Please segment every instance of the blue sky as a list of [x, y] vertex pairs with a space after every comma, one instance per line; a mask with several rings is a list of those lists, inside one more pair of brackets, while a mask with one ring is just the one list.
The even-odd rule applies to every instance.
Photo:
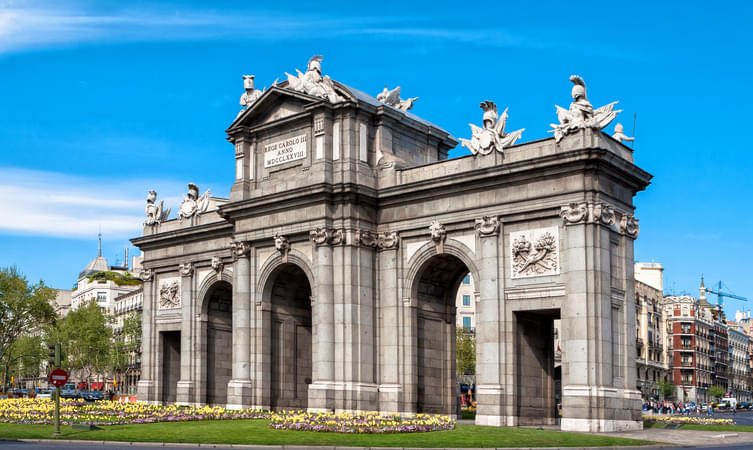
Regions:
[[[114, 2], [20, 2], [0, 0], [0, 267], [15, 264], [32, 280], [42, 279], [54, 287], [70, 288], [79, 272], [96, 253], [96, 234], [102, 227], [104, 256], [112, 263], [121, 258], [129, 238], [139, 235], [146, 193], [153, 187], [175, 210], [190, 180], [225, 197], [233, 181], [233, 149], [223, 134], [239, 109], [243, 74], [255, 74], [259, 89], [305, 65], [311, 54], [324, 54], [323, 69], [330, 77], [375, 95], [385, 86], [402, 86], [403, 97], [421, 97], [412, 111], [463, 138], [469, 134], [468, 122], [480, 122], [479, 101], [490, 99], [509, 109], [511, 129], [526, 128], [521, 141], [540, 139], [556, 119], [554, 105], [569, 105], [569, 74], [578, 73], [587, 81], [589, 98], [596, 107], [618, 99], [627, 134], [633, 134], [632, 114], [637, 113], [635, 162], [655, 176], [651, 186], [635, 198], [641, 231], [635, 246], [636, 260], [662, 262], [665, 267], [665, 292], [696, 294], [701, 273], [709, 284], [721, 279], [737, 294], [750, 297], [753, 308], [751, 178], [753, 172], [751, 58], [753, 2], [536, 2], [534, 7], [523, 7], [524, 1], [444, 5], [440, 2], [371, 3], [367, 2], [217, 2], [195, 3]], [[730, 301], [728, 311], [748, 305]]]

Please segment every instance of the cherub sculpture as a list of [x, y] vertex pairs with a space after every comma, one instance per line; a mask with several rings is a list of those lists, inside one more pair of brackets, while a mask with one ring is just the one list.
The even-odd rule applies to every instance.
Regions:
[[164, 209], [164, 200], [160, 201], [159, 205], [154, 204], [158, 195], [155, 190], [150, 190], [147, 199], [147, 204], [145, 208], [146, 220], [143, 225], [155, 225], [160, 223], [166, 221], [170, 213], [170, 208]]
[[179, 217], [182, 219], [189, 218], [204, 212], [208, 209], [210, 197], [210, 190], [205, 191], [199, 198], [199, 189], [197, 185], [193, 183], [188, 183], [188, 193], [181, 204], [179, 211]]
[[469, 124], [472, 131], [472, 137], [470, 140], [461, 138], [461, 145], [467, 148], [475, 155], [488, 155], [494, 151], [503, 152], [503, 149], [512, 145], [521, 137], [522, 133], [525, 129], [521, 129], [510, 133], [505, 133], [505, 127], [508, 116], [506, 108], [501, 117], [502, 118], [498, 118], [497, 107], [495, 103], [491, 101], [484, 101], [479, 105], [484, 112], [483, 117], [483, 128], [480, 128], [473, 124]]
[[627, 141], [631, 142], [635, 140], [634, 137], [628, 137], [628, 136], [624, 134], [624, 128], [622, 124], [621, 123], [617, 123], [614, 129], [614, 133], [612, 137], [620, 142]]
[[385, 86], [384, 90], [377, 95], [377, 100], [388, 105], [404, 111], [412, 109], [414, 102], [418, 100], [418, 97], [409, 98], [404, 100], [400, 99], [401, 88], [399, 86], [392, 90], [390, 90]]
[[327, 99], [332, 103], [336, 103], [344, 100], [335, 91], [334, 83], [329, 76], [322, 76], [321, 60], [324, 58], [320, 55], [315, 55], [309, 61], [306, 73], [305, 74], [296, 69], [297, 77], [286, 72], [288, 83], [288, 88], [310, 95]]
[[580, 129], [589, 128], [600, 130], [606, 127], [622, 110], [613, 110], [614, 106], [618, 101], [613, 102], [594, 110], [586, 95], [586, 84], [582, 77], [575, 75], [571, 75], [569, 79], [574, 85], [571, 92], [571, 95], [574, 101], [570, 104], [569, 110], [563, 108], [555, 105], [560, 124], [551, 124], [553, 129], [548, 132], [554, 132], [556, 142], [560, 142], [565, 135], [570, 134]]
[[256, 89], [255, 88], [254, 81], [255, 75], [243, 75], [244, 85], [245, 92], [242, 95], [239, 102], [241, 106], [245, 107], [249, 107], [259, 99], [264, 92]]

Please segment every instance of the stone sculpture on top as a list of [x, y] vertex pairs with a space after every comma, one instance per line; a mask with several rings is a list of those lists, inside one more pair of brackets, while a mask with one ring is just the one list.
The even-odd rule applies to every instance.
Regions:
[[582, 77], [575, 75], [571, 75], [569, 79], [574, 85], [571, 92], [572, 97], [574, 101], [570, 105], [569, 110], [555, 105], [560, 124], [551, 124], [553, 129], [548, 132], [554, 132], [556, 142], [560, 142], [565, 135], [571, 134], [581, 129], [589, 128], [600, 130], [604, 128], [622, 111], [613, 109], [617, 101], [610, 103], [595, 110], [587, 99], [585, 82]]
[[483, 128], [470, 124], [472, 132], [472, 137], [470, 140], [461, 138], [461, 145], [467, 148], [475, 155], [487, 155], [491, 153], [495, 150], [502, 153], [504, 148], [513, 145], [521, 137], [522, 133], [525, 129], [521, 129], [510, 133], [505, 133], [505, 127], [508, 116], [506, 108], [501, 117], [498, 117], [497, 107], [495, 103], [491, 101], [484, 101], [479, 105], [484, 112], [483, 117]]
[[324, 58], [320, 55], [315, 55], [309, 61], [307, 70], [305, 74], [296, 69], [297, 77], [286, 72], [288, 83], [288, 88], [313, 96], [327, 99], [332, 103], [340, 102], [344, 99], [336, 93], [333, 81], [329, 76], [322, 76], [321, 60]]
[[245, 92], [242, 95], [239, 102], [241, 106], [245, 107], [249, 107], [255, 103], [259, 99], [263, 93], [263, 91], [255, 89], [254, 81], [255, 75], [243, 75], [244, 85]]
[[199, 198], [199, 189], [197, 185], [193, 183], [188, 183], [188, 192], [180, 206], [179, 212], [178, 214], [180, 219], [185, 219], [203, 213], [208, 209], [210, 197], [210, 190], [205, 191]]
[[395, 108], [405, 111], [412, 109], [414, 102], [418, 100], [418, 97], [409, 98], [404, 100], [400, 99], [401, 88], [399, 86], [392, 90], [390, 90], [385, 86], [382, 92], [377, 95], [377, 100]]
[[612, 137], [620, 142], [627, 141], [631, 142], [635, 140], [635, 138], [633, 137], [628, 137], [628, 136], [624, 134], [624, 128], [622, 124], [621, 123], [617, 123], [614, 129], [614, 133]]
[[155, 190], [150, 190], [147, 199], [147, 204], [145, 208], [146, 220], [143, 225], [155, 225], [165, 221], [168, 219], [170, 212], [170, 208], [164, 209], [164, 200], [160, 201], [159, 205], [154, 204], [158, 195]]

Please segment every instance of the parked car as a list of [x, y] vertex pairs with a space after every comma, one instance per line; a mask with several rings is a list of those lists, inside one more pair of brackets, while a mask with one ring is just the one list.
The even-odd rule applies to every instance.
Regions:
[[91, 401], [102, 400], [104, 399], [104, 394], [100, 391], [83, 391], [79, 393], [80, 397], [87, 401]]
[[42, 389], [37, 393], [37, 397], [35, 398], [42, 399], [48, 399], [53, 398], [53, 395], [55, 391], [54, 389]]
[[62, 399], [63, 398], [77, 398], [78, 394], [74, 383], [66, 383], [62, 388], [60, 394]]

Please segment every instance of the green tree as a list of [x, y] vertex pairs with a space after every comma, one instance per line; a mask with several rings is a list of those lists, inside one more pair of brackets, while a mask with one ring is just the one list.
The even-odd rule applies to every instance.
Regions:
[[131, 363], [132, 355], [139, 349], [140, 345], [142, 332], [141, 327], [141, 316], [134, 311], [124, 317], [121, 331], [114, 336], [114, 344], [111, 348], [111, 356], [110, 360], [112, 373], [123, 373], [127, 371]]
[[457, 358], [456, 370], [459, 375], [471, 375], [475, 374], [476, 351], [476, 339], [474, 334], [463, 328], [458, 328], [456, 334], [456, 360]]
[[675, 385], [668, 381], [657, 381], [657, 385], [660, 391], [665, 399], [672, 399], [674, 395], [675, 389]]
[[0, 362], [4, 369], [2, 380], [7, 384], [10, 365], [23, 354], [13, 350], [14, 345], [24, 336], [33, 330], [55, 321], [55, 314], [51, 302], [55, 297], [55, 291], [45, 286], [41, 281], [37, 284], [30, 285], [24, 276], [14, 267], [0, 269]]
[[62, 344], [65, 357], [63, 367], [67, 369], [81, 371], [84, 379], [88, 379], [95, 375], [104, 373], [111, 365], [112, 330], [108, 325], [108, 321], [101, 309], [93, 299], [67, 315], [60, 323], [58, 328], [54, 332]]
[[719, 400], [726, 392], [724, 388], [721, 386], [715, 385], [708, 388], [708, 395]]

